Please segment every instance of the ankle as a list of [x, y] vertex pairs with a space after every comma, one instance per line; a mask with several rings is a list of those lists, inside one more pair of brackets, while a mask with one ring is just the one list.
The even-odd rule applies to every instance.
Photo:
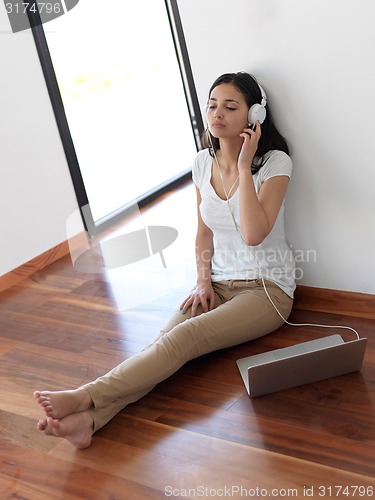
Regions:
[[89, 393], [84, 387], [80, 387], [77, 391], [77, 395], [79, 395], [81, 411], [85, 411], [89, 409], [93, 406], [93, 402]]

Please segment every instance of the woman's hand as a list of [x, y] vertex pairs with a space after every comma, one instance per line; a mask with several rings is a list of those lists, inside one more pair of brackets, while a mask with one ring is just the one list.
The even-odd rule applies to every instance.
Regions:
[[181, 303], [180, 308], [183, 315], [191, 305], [191, 317], [195, 317], [199, 303], [202, 306], [203, 312], [207, 312], [213, 309], [215, 304], [215, 296], [211, 281], [208, 281], [201, 284], [197, 284], [197, 285], [187, 298]]
[[238, 167], [239, 171], [243, 170], [247, 170], [251, 169], [251, 165], [254, 157], [256, 153], [261, 135], [261, 127], [258, 121], [253, 131], [251, 128], [245, 128], [243, 133], [239, 134], [244, 140], [238, 159]]

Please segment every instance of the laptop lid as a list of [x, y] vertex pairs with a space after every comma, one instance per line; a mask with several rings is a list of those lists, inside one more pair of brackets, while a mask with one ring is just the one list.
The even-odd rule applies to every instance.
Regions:
[[340, 335], [333, 335], [324, 338], [302, 343], [289, 347], [275, 350], [237, 360], [237, 364], [249, 396], [255, 397], [329, 378], [360, 370], [362, 366], [367, 339], [363, 338], [345, 342]]

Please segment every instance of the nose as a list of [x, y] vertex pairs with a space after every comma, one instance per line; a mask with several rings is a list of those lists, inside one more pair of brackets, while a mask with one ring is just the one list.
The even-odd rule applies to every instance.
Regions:
[[218, 108], [216, 108], [214, 113], [214, 117], [217, 118], [222, 118], [223, 116], [222, 111]]

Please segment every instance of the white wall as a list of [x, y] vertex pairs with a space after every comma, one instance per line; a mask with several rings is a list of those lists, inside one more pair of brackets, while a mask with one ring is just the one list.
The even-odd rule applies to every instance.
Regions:
[[[375, 268], [373, 261], [375, 242], [374, 218], [375, 208], [375, 173], [372, 156], [372, 120], [375, 110], [373, 48], [375, 44], [375, 32], [372, 27], [375, 11], [372, 0], [362, 0], [356, 3], [341, 0], [178, 0], [200, 101], [204, 105], [209, 87], [218, 74], [229, 71], [246, 70], [255, 73], [266, 89], [279, 127], [291, 144], [295, 170], [288, 197], [287, 210], [287, 227], [290, 244], [308, 260], [308, 251], [316, 251], [316, 261], [299, 263], [303, 270], [302, 284], [375, 294]], [[11, 34], [4, 5], [0, 3], [0, 176], [0, 276], [66, 239], [65, 224], [69, 215], [77, 209], [74, 192], [32, 36], [29, 32]]]
[[[67, 239], [66, 230], [66, 220], [78, 207], [67, 164], [32, 35], [29, 31], [12, 34], [6, 13], [4, 3], [0, 3], [0, 213], [0, 276], [26, 262]], [[83, 227], [78, 225], [77, 232]]]
[[245, 70], [255, 74], [267, 92], [278, 127], [290, 143], [294, 165], [294, 174], [289, 190], [287, 204], [287, 230], [289, 242], [296, 251], [296, 256], [306, 261], [297, 263], [303, 272], [302, 284], [313, 286], [375, 294], [375, 266], [373, 260], [375, 244], [375, 173], [373, 153], [373, 142], [375, 107], [375, 66], [373, 62], [375, 3], [371, 0], [352, 2], [345, 0], [178, 0], [193, 71], [201, 104], [205, 103], [210, 85], [217, 76], [225, 72]]

